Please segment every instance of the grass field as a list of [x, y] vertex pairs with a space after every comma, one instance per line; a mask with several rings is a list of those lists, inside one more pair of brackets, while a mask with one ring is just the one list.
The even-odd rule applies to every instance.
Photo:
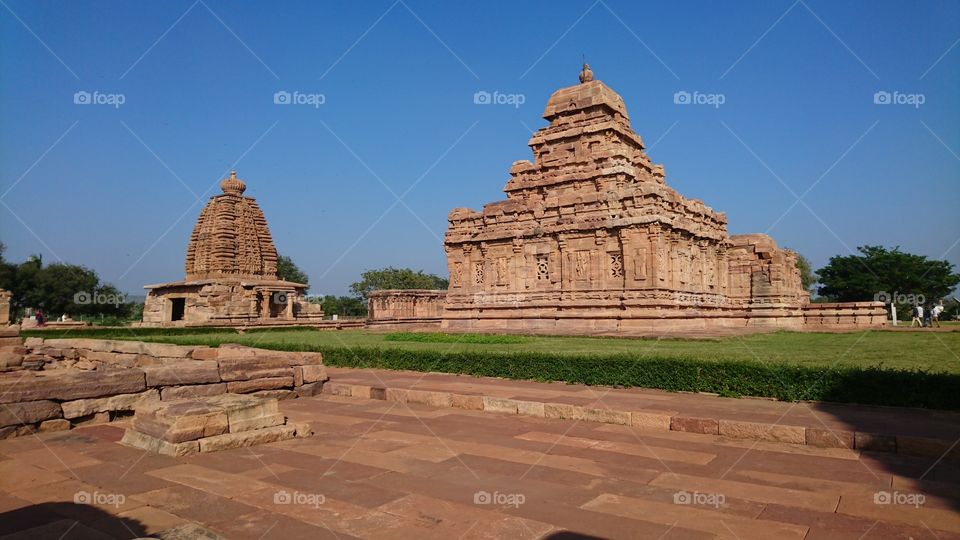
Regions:
[[[913, 369], [960, 374], [960, 333], [866, 331], [854, 333], [807, 333], [783, 332], [717, 339], [651, 339], [517, 336], [513, 335], [379, 333], [361, 330], [321, 331], [307, 329], [291, 330], [276, 329], [240, 334], [207, 330], [193, 333], [188, 329], [177, 330], [175, 336], [164, 330], [118, 329], [114, 332], [98, 330], [97, 337], [146, 340], [185, 344], [207, 344], [234, 343], [271, 348], [314, 350], [335, 347], [393, 348], [413, 351], [422, 350], [446, 353], [467, 352], [500, 354], [527, 353], [579, 356], [627, 355], [638, 358], [695, 359], [701, 361], [737, 361], [829, 367], [877, 367], [889, 369]], [[44, 337], [58, 337], [51, 331], [24, 333]], [[62, 335], [81, 338], [85, 332], [73, 330]]]

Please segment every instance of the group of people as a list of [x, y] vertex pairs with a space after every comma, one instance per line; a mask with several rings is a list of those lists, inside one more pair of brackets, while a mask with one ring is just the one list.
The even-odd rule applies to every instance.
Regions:
[[919, 304], [915, 305], [912, 310], [912, 317], [911, 328], [915, 326], [924, 327], [941, 327], [940, 322], [940, 316], [944, 310], [943, 302], [942, 301], [930, 308], [925, 310], [923, 306]]

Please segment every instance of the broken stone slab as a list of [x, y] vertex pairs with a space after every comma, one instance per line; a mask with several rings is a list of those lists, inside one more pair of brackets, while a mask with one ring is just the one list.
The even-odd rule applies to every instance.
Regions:
[[[210, 406], [224, 411], [228, 419], [229, 431], [233, 432], [251, 428], [247, 427], [255, 424], [257, 419], [273, 418], [277, 415], [283, 416], [279, 412], [279, 405], [277, 399], [264, 398], [248, 395], [242, 395], [230, 393], [203, 399], [203, 402]], [[268, 423], [270, 420], [261, 420]], [[264, 424], [268, 426], [277, 424]]]
[[322, 364], [322, 354], [315, 352], [285, 351], [279, 351], [241, 346], [233, 344], [223, 344], [217, 351], [217, 360], [234, 360], [267, 359], [276, 361], [284, 364], [288, 367], [299, 365], [313, 365]]
[[54, 418], [59, 418], [62, 416], [60, 404], [47, 400], [29, 402], [13, 403], [4, 406], [0, 406], [0, 427], [24, 424], [31, 424]]
[[39, 423], [38, 428], [38, 432], [44, 432], [65, 431], [71, 429], [71, 422], [65, 419], [60, 418], [56, 419], [50, 419]]
[[142, 407], [152, 403], [160, 401], [160, 395], [157, 389], [149, 389], [142, 392], [133, 394], [123, 394], [102, 398], [92, 398], [69, 401], [61, 403], [64, 418], [71, 419], [99, 412], [112, 411], [135, 411], [138, 407]]
[[216, 383], [221, 382], [217, 361], [192, 361], [183, 361], [175, 365], [155, 366], [140, 368], [145, 372], [146, 382], [147, 387]]
[[206, 397], [197, 399], [163, 402], [142, 408], [136, 412], [132, 424], [134, 430], [171, 443], [178, 443], [226, 433], [229, 427], [227, 414], [223, 408], [205, 402]]
[[227, 382], [227, 388], [228, 392], [240, 394], [263, 390], [292, 389], [294, 385], [292, 376], [284, 377], [270, 377], [239, 381]]
[[55, 370], [47, 372], [11, 373], [0, 375], [0, 403], [11, 403], [52, 399], [65, 401], [122, 394], [138, 393], [146, 389], [144, 372], [138, 369], [110, 369], [99, 371], [79, 371]]
[[285, 423], [285, 416], [281, 413], [277, 413], [246, 419], [233, 420], [229, 422], [229, 433], [235, 433], [261, 429], [281, 425]]
[[138, 354], [160, 357], [170, 357], [189, 358], [196, 346], [184, 346], [169, 344], [119, 340], [106, 340], [77, 338], [65, 339], [51, 339], [45, 340], [46, 346], [65, 348], [86, 349], [90, 351]]
[[226, 382], [277, 377], [290, 377], [292, 385], [293, 370], [286, 360], [275, 358], [243, 358], [225, 359], [218, 359], [220, 379]]
[[317, 382], [315, 383], [307, 383], [297, 387], [294, 390], [298, 397], [304, 398], [307, 397], [312, 397], [322, 394], [324, 383]]
[[127, 428], [125, 432], [120, 444], [164, 455], [175, 457], [180, 457], [191, 454], [198, 453], [200, 449], [198, 441], [195, 440], [176, 443], [172, 443], [135, 430]]
[[263, 398], [270, 398], [279, 400], [294, 399], [300, 395], [295, 390], [279, 389], [277, 390], [264, 390], [252, 392], [246, 395], [250, 395]]
[[224, 382], [214, 384], [205, 384], [167, 387], [160, 389], [161, 401], [171, 401], [181, 399], [204, 397], [219, 395], [227, 392], [227, 386]]
[[23, 366], [22, 365], [25, 355], [16, 353], [12, 351], [0, 351], [0, 369], [4, 369]]
[[220, 435], [204, 438], [199, 441], [200, 452], [211, 452], [251, 446], [291, 439], [296, 436], [296, 427], [292, 425], [284, 425], [248, 431]]

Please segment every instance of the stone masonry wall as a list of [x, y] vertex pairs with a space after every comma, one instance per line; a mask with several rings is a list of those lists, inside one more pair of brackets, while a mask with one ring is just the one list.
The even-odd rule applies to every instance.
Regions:
[[184, 398], [212, 396], [228, 393], [246, 394], [283, 399], [318, 394], [328, 377], [320, 353], [280, 352], [229, 344], [216, 348], [140, 342], [87, 339], [52, 339], [28, 338], [19, 346], [7, 346], [0, 353], [0, 439], [43, 431], [65, 430], [80, 425], [106, 422], [131, 415], [141, 405]]

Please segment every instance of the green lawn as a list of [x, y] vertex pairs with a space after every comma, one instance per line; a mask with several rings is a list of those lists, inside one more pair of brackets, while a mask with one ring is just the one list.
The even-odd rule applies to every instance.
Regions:
[[[98, 333], [96, 337], [151, 340], [185, 344], [217, 344], [230, 342], [269, 348], [297, 349], [324, 349], [334, 347], [355, 347], [433, 351], [444, 353], [468, 352], [485, 353], [536, 353], [578, 356], [601, 356], [625, 354], [638, 358], [696, 359], [702, 361], [746, 361], [816, 366], [901, 368], [960, 374], [960, 332], [947, 333], [871, 331], [852, 333], [807, 333], [783, 332], [717, 339], [654, 339], [512, 336], [493, 336], [473, 334], [387, 334], [360, 330], [322, 331], [304, 329], [258, 331], [242, 334], [206, 331], [194, 333], [184, 328], [173, 335], [164, 335], [164, 330], [117, 329], [116, 333]], [[26, 333], [43, 337], [56, 337], [51, 331]], [[67, 331], [68, 337], [82, 337], [83, 331]]]

